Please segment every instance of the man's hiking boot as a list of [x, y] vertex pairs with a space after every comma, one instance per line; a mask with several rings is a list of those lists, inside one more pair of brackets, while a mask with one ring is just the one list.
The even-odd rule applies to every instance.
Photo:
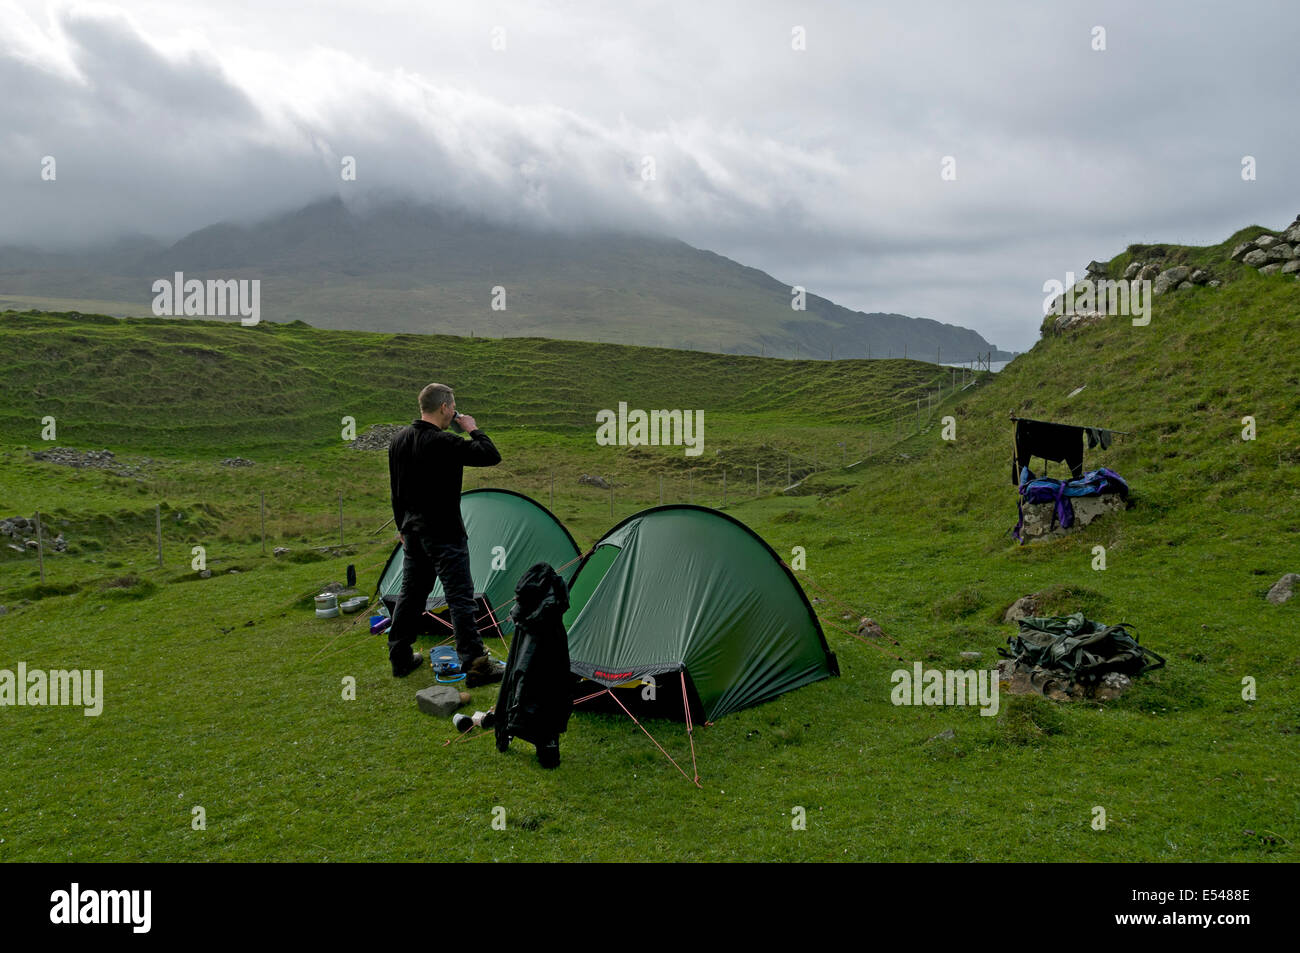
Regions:
[[467, 670], [466, 683], [467, 687], [473, 687], [501, 681], [505, 668], [505, 663], [493, 659], [489, 656], [485, 655], [477, 658], [471, 663]]
[[408, 663], [404, 665], [397, 663], [393, 664], [392, 672], [394, 677], [402, 678], [423, 666], [424, 662], [423, 656], [418, 654], [413, 653]]

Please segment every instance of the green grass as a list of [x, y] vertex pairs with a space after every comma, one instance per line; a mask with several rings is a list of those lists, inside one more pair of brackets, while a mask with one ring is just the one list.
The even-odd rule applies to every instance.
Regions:
[[[994, 378], [943, 402], [915, 433], [895, 431], [894, 419], [938, 373], [915, 362], [812, 364], [530, 340], [491, 342], [23, 315], [0, 317], [4, 355], [0, 517], [43, 509], [78, 550], [49, 558], [43, 589], [32, 557], [0, 548], [0, 667], [104, 669], [106, 702], [99, 719], [61, 708], [0, 710], [0, 738], [9, 768], [0, 776], [0, 860], [431, 859], [1294, 860], [1300, 780], [1299, 605], [1269, 606], [1263, 592], [1285, 571], [1300, 571], [1300, 427], [1296, 414], [1300, 285], [1247, 272], [1223, 286], [1161, 296], [1147, 328], [1118, 319], [1040, 343]], [[796, 545], [807, 549], [806, 590], [816, 603], [843, 674], [695, 730], [703, 790], [690, 786], [625, 718], [576, 713], [556, 773], [540, 771], [522, 742], [505, 755], [417, 712], [411, 694], [432, 676], [389, 677], [381, 639], [312, 615], [307, 597], [354, 562], [368, 592], [388, 552], [384, 455], [344, 449], [336, 420], [351, 412], [360, 424], [395, 420], [426, 376], [457, 384], [459, 400], [489, 425], [506, 461], [468, 484], [511, 486], [549, 503], [550, 472], [557, 473], [555, 509], [583, 546], [627, 514], [665, 498], [721, 505], [721, 470], [729, 467], [728, 508], [787, 557]], [[1011, 631], [1000, 616], [1017, 597], [1048, 589], [1048, 609], [1126, 623], [1169, 663], [1105, 706], [1002, 696], [1000, 712], [892, 706], [890, 672], [899, 667], [967, 668], [958, 653], [979, 650], [988, 666]], [[1016, 518], [1009, 466], [1011, 412], [1131, 431], [1088, 459], [1130, 479], [1136, 506], [1063, 539], [1020, 548], [1006, 535]], [[703, 407], [711, 424], [705, 456], [594, 446], [594, 411], [624, 399], [634, 406]], [[60, 415], [60, 444], [153, 457], [138, 479], [35, 463], [27, 454], [44, 412]], [[850, 637], [858, 614], [872, 615], [900, 644], [901, 662]], [[810, 471], [814, 451], [820, 464], [795, 495], [780, 495], [786, 452]], [[292, 558], [261, 555], [257, 492], [271, 504], [268, 545], [289, 545]], [[680, 724], [649, 725], [689, 772], [689, 752]], [[862, 457], [869, 434], [876, 452], [850, 471], [834, 466], [840, 440]], [[154, 566], [153, 504], [164, 500], [164, 569]], [[192, 544], [206, 544], [213, 578], [200, 581], [188, 567]], [[757, 494], [736, 475], [755, 460], [774, 477]], [[614, 476], [616, 497], [577, 485], [584, 471]], [[338, 547], [337, 490], [346, 489], [345, 546]], [[204, 377], [185, 347], [217, 352]], [[258, 465], [232, 471], [216, 461], [239, 453]], [[957, 440], [941, 440], [938, 417], [955, 416]], [[1245, 415], [1257, 419], [1257, 440], [1240, 439]], [[207, 830], [191, 830], [193, 806], [206, 809]], [[807, 831], [791, 830], [794, 807], [807, 810]], [[1107, 548], [1106, 571], [1090, 568], [1096, 545]], [[1106, 808], [1107, 830], [1091, 828], [1094, 806]], [[475, 689], [472, 708], [491, 704], [493, 689]], [[33, 397], [37, 340], [47, 352]], [[1257, 700], [1242, 700], [1244, 677], [1257, 681]], [[356, 678], [356, 700], [342, 699], [344, 678]], [[494, 807], [505, 808], [506, 830], [492, 828]]]

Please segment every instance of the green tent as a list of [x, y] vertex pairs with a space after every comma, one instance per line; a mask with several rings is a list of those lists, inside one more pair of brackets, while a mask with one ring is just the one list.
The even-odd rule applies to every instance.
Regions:
[[[576, 570], [580, 550], [563, 524], [543, 505], [522, 494], [502, 489], [484, 488], [463, 492], [461, 498], [461, 512], [468, 536], [471, 570], [476, 592], [482, 595], [493, 612], [503, 634], [509, 634], [514, 626], [508, 618], [509, 604], [513, 601], [515, 584], [521, 575], [536, 562], [548, 562], [568, 581]], [[380, 578], [379, 594], [391, 615], [402, 582], [403, 548], [398, 544], [391, 555]], [[429, 597], [427, 608], [435, 612], [445, 608], [445, 598], [440, 580]]]
[[682, 671], [694, 688], [700, 711], [708, 721], [838, 673], [836, 658], [829, 649], [815, 613], [791, 571], [764, 540], [739, 521], [719, 511], [692, 505], [665, 505], [636, 513], [605, 534], [581, 563], [571, 584], [570, 607], [565, 617], [572, 671], [609, 688], [628, 682]]

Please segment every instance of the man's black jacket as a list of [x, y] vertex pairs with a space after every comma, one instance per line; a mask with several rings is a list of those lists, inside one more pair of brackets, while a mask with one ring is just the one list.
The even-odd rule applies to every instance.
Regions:
[[389, 463], [393, 514], [399, 533], [416, 533], [434, 542], [459, 542], [466, 538], [460, 507], [463, 467], [490, 467], [500, 462], [501, 457], [491, 440], [481, 429], [473, 431], [467, 440], [418, 418], [394, 436], [389, 446]]

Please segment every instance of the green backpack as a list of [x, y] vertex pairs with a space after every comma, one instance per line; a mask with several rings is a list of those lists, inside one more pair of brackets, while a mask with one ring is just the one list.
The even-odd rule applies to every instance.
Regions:
[[1008, 638], [1010, 651], [999, 649], [1001, 655], [1024, 664], [1066, 674], [1073, 681], [1088, 684], [1094, 683], [1110, 671], [1132, 676], [1164, 666], [1165, 658], [1139, 645], [1137, 638], [1129, 633], [1126, 623], [1109, 626], [1086, 619], [1081, 612], [1062, 617], [1032, 617], [1019, 620], [1019, 634]]

